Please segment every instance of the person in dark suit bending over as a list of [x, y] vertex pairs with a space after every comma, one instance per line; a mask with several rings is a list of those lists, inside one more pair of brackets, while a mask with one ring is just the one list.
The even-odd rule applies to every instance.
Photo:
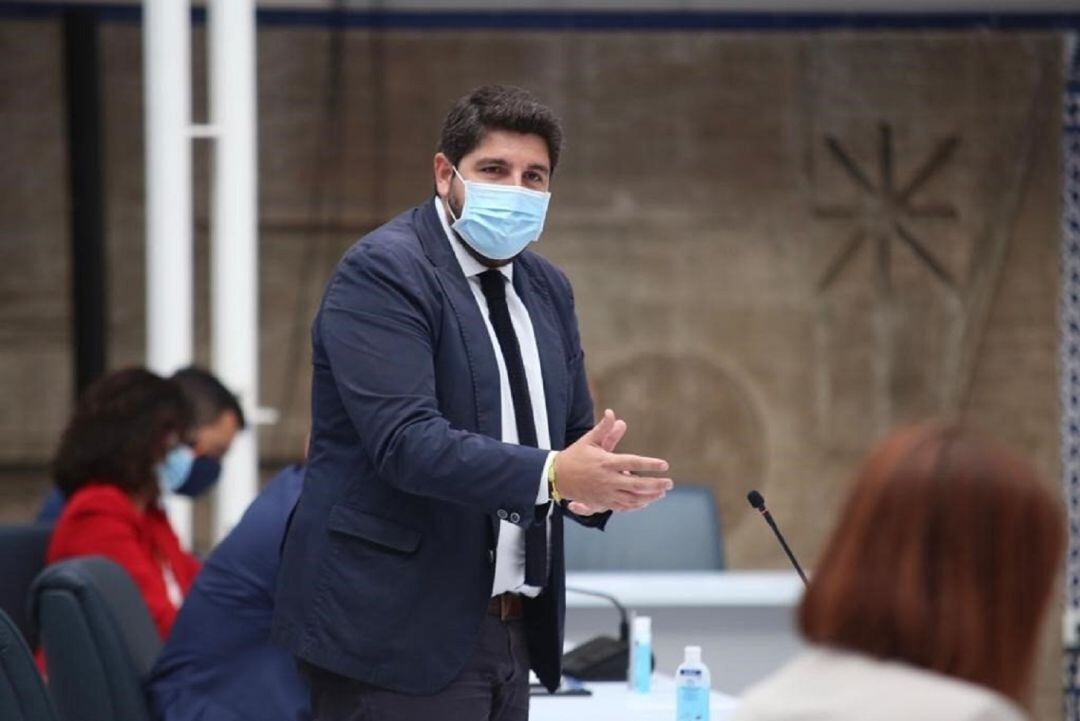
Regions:
[[637, 510], [663, 497], [673, 484], [666, 474], [666, 461], [612, 452], [627, 427], [609, 409], [595, 428], [570, 284], [562, 272], [525, 248], [541, 236], [563, 132], [553, 112], [518, 87], [484, 86], [459, 99], [446, 118], [434, 164], [436, 196], [367, 235], [343, 256], [328, 284], [313, 326], [312, 438], [304, 488], [284, 544], [274, 623], [274, 638], [297, 656], [311, 687], [315, 719], [522, 720], [528, 717], [528, 669], [553, 691], [559, 684], [565, 602], [562, 532], [564, 519], [601, 529], [612, 511]]

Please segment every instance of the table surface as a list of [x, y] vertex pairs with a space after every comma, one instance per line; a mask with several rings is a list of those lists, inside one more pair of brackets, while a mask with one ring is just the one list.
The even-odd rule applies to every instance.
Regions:
[[636, 608], [649, 607], [792, 607], [797, 604], [805, 587], [794, 571], [715, 571], [711, 572], [578, 572], [567, 574], [567, 606], [580, 608], [610, 606], [610, 601], [573, 592], [571, 587], [606, 593], [615, 596], [624, 605]]
[[[532, 696], [529, 721], [675, 721], [675, 688], [673, 679], [659, 675], [654, 679], [652, 693], [645, 695], [630, 692], [626, 683], [589, 683], [585, 685], [592, 692], [592, 696]], [[736, 699], [713, 690], [711, 694], [710, 721], [725, 721], [731, 717], [737, 704]]]

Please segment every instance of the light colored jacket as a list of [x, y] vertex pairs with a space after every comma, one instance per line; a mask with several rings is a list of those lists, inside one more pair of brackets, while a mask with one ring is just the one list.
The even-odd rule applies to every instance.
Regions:
[[1022, 721], [1027, 717], [1021, 708], [1005, 696], [981, 686], [897, 662], [879, 660], [858, 653], [812, 648], [748, 691], [731, 721]]

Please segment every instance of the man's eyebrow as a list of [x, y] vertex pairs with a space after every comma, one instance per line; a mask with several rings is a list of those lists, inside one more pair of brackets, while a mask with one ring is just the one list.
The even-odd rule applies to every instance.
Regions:
[[[510, 164], [504, 159], [497, 157], [482, 157], [475, 161], [475, 166], [490, 165], [497, 165], [503, 167], [509, 167]], [[550, 174], [550, 169], [547, 164], [539, 163], [533, 163], [527, 166], [527, 169], [540, 171], [546, 174]]]

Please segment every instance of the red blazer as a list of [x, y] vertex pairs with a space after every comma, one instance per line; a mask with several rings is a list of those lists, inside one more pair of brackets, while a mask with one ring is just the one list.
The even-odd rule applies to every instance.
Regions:
[[163, 511], [156, 505], [141, 511], [126, 493], [114, 485], [95, 483], [82, 488], [69, 499], [55, 527], [45, 559], [50, 563], [74, 557], [94, 555], [104, 556], [117, 563], [127, 571], [138, 588], [163, 639], [168, 636], [178, 609], [169, 601], [162, 564], [168, 564], [185, 596], [200, 568], [200, 562], [192, 555], [183, 550]]

